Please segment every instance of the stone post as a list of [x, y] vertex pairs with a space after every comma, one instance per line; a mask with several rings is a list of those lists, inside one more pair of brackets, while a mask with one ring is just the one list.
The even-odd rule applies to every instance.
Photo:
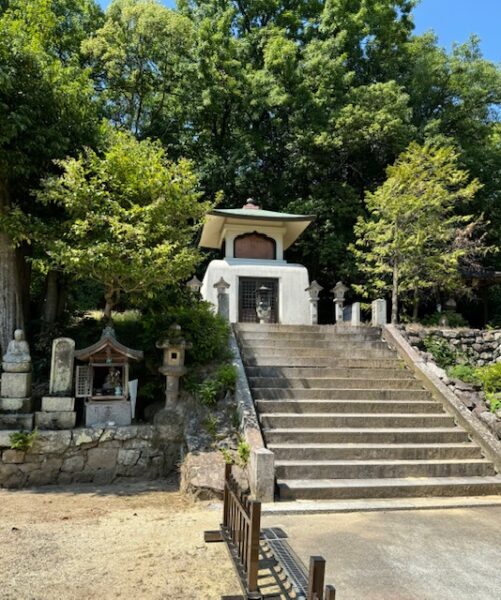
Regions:
[[225, 320], [229, 321], [229, 296], [227, 293], [227, 289], [231, 286], [221, 277], [219, 281], [212, 286], [217, 289], [218, 295], [218, 305], [217, 310], [218, 314], [224, 318]]
[[185, 339], [181, 337], [181, 329], [179, 325], [175, 325], [171, 327], [169, 339], [160, 340], [156, 343], [156, 347], [163, 350], [163, 363], [159, 370], [166, 378], [166, 406], [175, 404], [179, 396], [179, 379], [188, 371], [184, 365], [185, 359], [185, 350], [191, 348], [191, 344], [187, 343]]
[[377, 327], [381, 327], [387, 324], [387, 303], [385, 299], [377, 299], [373, 301], [371, 306], [372, 310], [372, 326]]
[[73, 339], [67, 338], [57, 338], [53, 339], [49, 391], [49, 395], [42, 397], [41, 410], [35, 414], [35, 425], [42, 429], [69, 429], [74, 427], [76, 423], [76, 413], [74, 409], [75, 399], [73, 393], [73, 376], [75, 343]]
[[359, 327], [361, 325], [360, 308], [360, 304], [361, 303], [357, 302], [352, 304], [351, 321], [351, 325], [355, 327]]
[[309, 293], [310, 301], [310, 306], [311, 324], [313, 325], [318, 324], [318, 302], [319, 294], [324, 288], [318, 284], [318, 283], [315, 279], [305, 291]]
[[335, 313], [335, 320], [336, 324], [343, 323], [343, 311], [345, 298], [345, 294], [349, 288], [345, 286], [343, 282], [339, 281], [334, 287], [331, 291], [334, 295]]

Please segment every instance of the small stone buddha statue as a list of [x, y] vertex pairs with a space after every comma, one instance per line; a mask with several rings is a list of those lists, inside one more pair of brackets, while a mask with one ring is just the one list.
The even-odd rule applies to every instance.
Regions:
[[3, 355], [2, 367], [5, 372], [18, 372], [22, 373], [31, 371], [31, 357], [28, 343], [25, 339], [24, 331], [18, 328], [14, 333], [14, 339], [10, 341], [7, 348], [7, 352]]

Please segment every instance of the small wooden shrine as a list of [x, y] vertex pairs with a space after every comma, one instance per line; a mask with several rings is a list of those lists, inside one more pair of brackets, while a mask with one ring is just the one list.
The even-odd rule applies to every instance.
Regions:
[[112, 327], [106, 327], [100, 340], [88, 347], [75, 351], [75, 359], [88, 364], [76, 366], [75, 389], [75, 396], [92, 402], [117, 401], [127, 401], [129, 397], [128, 385], [130, 361], [140, 361], [143, 357], [143, 352], [129, 348], [119, 342], [116, 338]]

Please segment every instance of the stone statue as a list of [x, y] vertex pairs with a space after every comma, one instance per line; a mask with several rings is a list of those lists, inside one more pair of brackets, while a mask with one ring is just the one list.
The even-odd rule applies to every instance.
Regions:
[[14, 339], [9, 342], [6, 353], [3, 357], [2, 367], [5, 372], [13, 372], [24, 373], [31, 372], [31, 357], [28, 343], [25, 339], [23, 330], [17, 329], [14, 333]]
[[113, 367], [109, 369], [102, 387], [103, 391], [108, 392], [114, 393], [116, 388], [121, 386], [121, 374], [119, 370]]

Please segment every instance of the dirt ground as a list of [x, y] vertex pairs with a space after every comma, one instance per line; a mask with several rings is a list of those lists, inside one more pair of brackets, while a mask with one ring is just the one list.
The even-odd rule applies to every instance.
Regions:
[[149, 484], [129, 484], [97, 487], [84, 485], [60, 488], [54, 487], [14, 491], [0, 490], [0, 598], [12, 600], [101, 599], [141, 599], [218, 600], [221, 595], [234, 595], [241, 592], [224, 544], [204, 544], [203, 530], [217, 529], [221, 518], [221, 508], [213, 503], [196, 503], [178, 493], [175, 480]]

